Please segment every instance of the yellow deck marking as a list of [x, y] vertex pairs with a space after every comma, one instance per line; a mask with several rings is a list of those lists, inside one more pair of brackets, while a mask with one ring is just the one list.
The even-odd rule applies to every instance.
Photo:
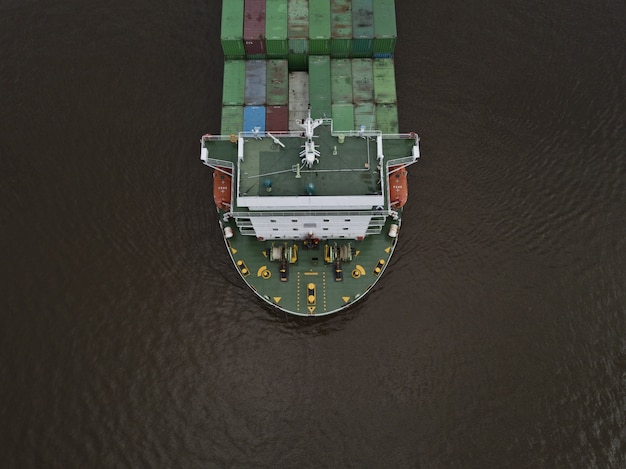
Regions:
[[299, 312], [300, 310], [300, 272], [298, 272], [297, 275], [297, 280], [296, 291], [297, 289], [296, 298], [296, 307]]
[[391, 247], [387, 247], [385, 250], [385, 251], [388, 255], [391, 249]]
[[275, 303], [278, 304], [282, 298], [283, 297], [275, 297], [273, 298]]
[[366, 271], [363, 266], [357, 264], [355, 267], [355, 270], [359, 271], [361, 275], [365, 275], [366, 273]]
[[231, 250], [232, 254], [236, 254], [238, 251], [234, 248], [231, 247]]
[[341, 298], [343, 299], [345, 303], [348, 303], [350, 301], [350, 297], [348, 297], [345, 296]]
[[327, 310], [326, 295], [326, 274], [327, 273], [323, 272], [322, 280], [323, 286], [322, 284], [323, 290], [323, 306], [325, 312]]
[[359, 255], [360, 253], [361, 252], [357, 250], [355, 253], [355, 257]]
[[311, 314], [313, 314], [316, 308], [315, 306], [308, 306], [308, 309]]
[[267, 270], [267, 267], [264, 265], [260, 267], [257, 272], [257, 276], [260, 277], [262, 276], [264, 271]]
[[304, 272], [304, 275], [312, 275], [316, 276], [320, 273], [318, 272]]

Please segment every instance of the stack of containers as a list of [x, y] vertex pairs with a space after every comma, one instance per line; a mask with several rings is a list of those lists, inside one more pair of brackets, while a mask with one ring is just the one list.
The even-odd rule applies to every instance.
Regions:
[[351, 57], [352, 49], [352, 17], [351, 0], [331, 0], [331, 56], [335, 58], [347, 58]]
[[305, 118], [309, 104], [313, 118], [332, 117], [334, 130], [344, 131], [375, 128], [385, 133], [398, 133], [398, 118], [393, 57], [397, 34], [394, 0], [223, 0], [221, 42], [225, 57], [223, 91], [222, 134], [231, 134], [258, 128], [262, 131], [299, 130], [294, 120]]
[[288, 0], [288, 51], [289, 69], [295, 71], [304, 71], [307, 69], [309, 48], [309, 0]]
[[245, 0], [244, 5], [244, 42], [246, 57], [250, 59], [264, 59], [266, 51], [265, 46], [266, 12], [266, 0]]
[[288, 106], [289, 100], [289, 79], [288, 64], [287, 60], [268, 60], [266, 68], [266, 120], [265, 125], [266, 131], [284, 131], [288, 129], [288, 124], [289, 110]]
[[224, 77], [222, 99], [222, 115], [221, 134], [231, 134], [239, 132], [243, 127], [243, 110], [245, 91], [245, 61], [241, 60], [226, 60], [224, 64]]
[[267, 61], [263, 60], [249, 60], [245, 62], [245, 85], [243, 117], [243, 131], [250, 132], [257, 128], [261, 131], [265, 131], [265, 115], [266, 93]]
[[277, 58], [286, 59], [288, 55], [287, 26], [288, 24], [288, 4], [287, 0], [266, 0], [266, 20], [265, 27], [266, 55], [269, 59]]

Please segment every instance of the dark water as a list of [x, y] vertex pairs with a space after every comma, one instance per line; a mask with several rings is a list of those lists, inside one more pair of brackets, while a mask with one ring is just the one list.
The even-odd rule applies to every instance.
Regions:
[[3, 0], [0, 4], [1, 308], [0, 466], [4, 468], [179, 467], [441, 467], [626, 468], [626, 5], [622, 0], [397, 2], [400, 38], [396, 57], [401, 130], [421, 133], [423, 158], [410, 172], [411, 192], [396, 257], [374, 293], [348, 312], [320, 320], [293, 319], [266, 309], [243, 285], [224, 252], [211, 201], [210, 171], [199, 162], [199, 136], [219, 129], [221, 80], [218, 1], [118, 0]]

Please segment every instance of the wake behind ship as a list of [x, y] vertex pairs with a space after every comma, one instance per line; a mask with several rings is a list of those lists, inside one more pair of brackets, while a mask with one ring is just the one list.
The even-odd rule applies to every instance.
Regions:
[[393, 54], [396, 38], [394, 0], [229, 0], [223, 2], [221, 39], [225, 58], [221, 134], [205, 134], [201, 140], [201, 161], [213, 169], [214, 201], [228, 252], [243, 279], [262, 300], [281, 310], [298, 315], [326, 315], [345, 309], [363, 297], [378, 281], [388, 265], [397, 242], [405, 203], [408, 197], [407, 167], [419, 159], [419, 138], [414, 132], [399, 133]]

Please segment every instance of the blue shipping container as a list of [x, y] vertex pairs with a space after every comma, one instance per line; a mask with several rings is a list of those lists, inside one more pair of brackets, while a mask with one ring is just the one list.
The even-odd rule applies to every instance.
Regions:
[[255, 127], [258, 127], [260, 132], [265, 132], [265, 123], [266, 111], [265, 106], [244, 106], [243, 120], [244, 124], [243, 132], [250, 132], [254, 131]]

